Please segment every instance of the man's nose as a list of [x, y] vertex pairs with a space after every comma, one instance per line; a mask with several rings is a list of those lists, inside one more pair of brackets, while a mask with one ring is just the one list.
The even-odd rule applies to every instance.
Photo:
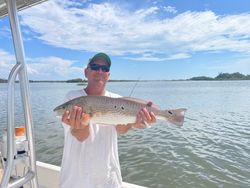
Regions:
[[96, 71], [100, 73], [104, 72], [100, 66], [98, 70]]

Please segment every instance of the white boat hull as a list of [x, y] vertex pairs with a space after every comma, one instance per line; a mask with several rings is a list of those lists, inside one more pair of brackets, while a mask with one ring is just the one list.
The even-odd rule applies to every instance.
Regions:
[[[50, 164], [37, 161], [36, 163], [38, 180], [39, 186], [39, 188], [59, 188], [59, 177], [60, 167], [58, 166], [52, 165]], [[129, 183], [123, 182], [122, 187], [123, 188], [147, 188], [145, 187]], [[21, 175], [23, 172], [23, 167], [19, 167], [17, 170], [18, 175]], [[24, 188], [30, 188], [30, 186], [31, 185], [28, 184], [24, 185]], [[0, 169], [0, 181], [1, 179], [1, 178], [3, 171], [4, 170]]]

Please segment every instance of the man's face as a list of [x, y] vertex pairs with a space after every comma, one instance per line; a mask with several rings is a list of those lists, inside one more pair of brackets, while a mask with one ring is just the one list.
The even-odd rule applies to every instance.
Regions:
[[106, 72], [108, 67], [107, 63], [103, 60], [101, 59], [99, 59], [91, 63], [91, 65], [87, 65], [89, 66], [85, 69], [85, 75], [88, 80], [89, 83], [98, 84], [105, 84], [108, 80], [110, 75], [110, 71]]

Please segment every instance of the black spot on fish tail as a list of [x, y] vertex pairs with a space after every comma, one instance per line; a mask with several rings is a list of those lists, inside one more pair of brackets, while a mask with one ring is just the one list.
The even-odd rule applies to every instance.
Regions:
[[172, 115], [173, 113], [170, 111], [167, 112]]
[[148, 108], [149, 107], [152, 107], [152, 103], [153, 104], [151, 101], [147, 103]]

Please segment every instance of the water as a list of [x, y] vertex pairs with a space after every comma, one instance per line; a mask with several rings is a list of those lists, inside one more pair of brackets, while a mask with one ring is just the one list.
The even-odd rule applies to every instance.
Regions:
[[[250, 187], [250, 90], [250, 81], [233, 81], [209, 82], [174, 81], [170, 82], [140, 82], [131, 96], [153, 101], [163, 109], [168, 108], [184, 107], [188, 108], [185, 124], [181, 129], [167, 123], [161, 122], [155, 124], [152, 128], [143, 130], [134, 130], [125, 135], [119, 136], [119, 153], [122, 171], [123, 180], [129, 182], [153, 188], [163, 188], [188, 187], [192, 188], [211, 187], [225, 187], [229, 188], [242, 187], [240, 188]], [[35, 127], [35, 136], [37, 155], [38, 160], [56, 165], [60, 165], [62, 155], [63, 141], [63, 130], [58, 119], [52, 114], [52, 109], [63, 101], [64, 96], [69, 90], [78, 89], [82, 87], [74, 84], [58, 83], [30, 83], [34, 123]], [[7, 88], [7, 84], [0, 84], [0, 131], [6, 126], [7, 111], [6, 113]], [[129, 95], [135, 83], [125, 82], [120, 83], [108, 83], [109, 90], [125, 96]], [[24, 124], [20, 102], [19, 87], [16, 86], [17, 91], [16, 126]]]

